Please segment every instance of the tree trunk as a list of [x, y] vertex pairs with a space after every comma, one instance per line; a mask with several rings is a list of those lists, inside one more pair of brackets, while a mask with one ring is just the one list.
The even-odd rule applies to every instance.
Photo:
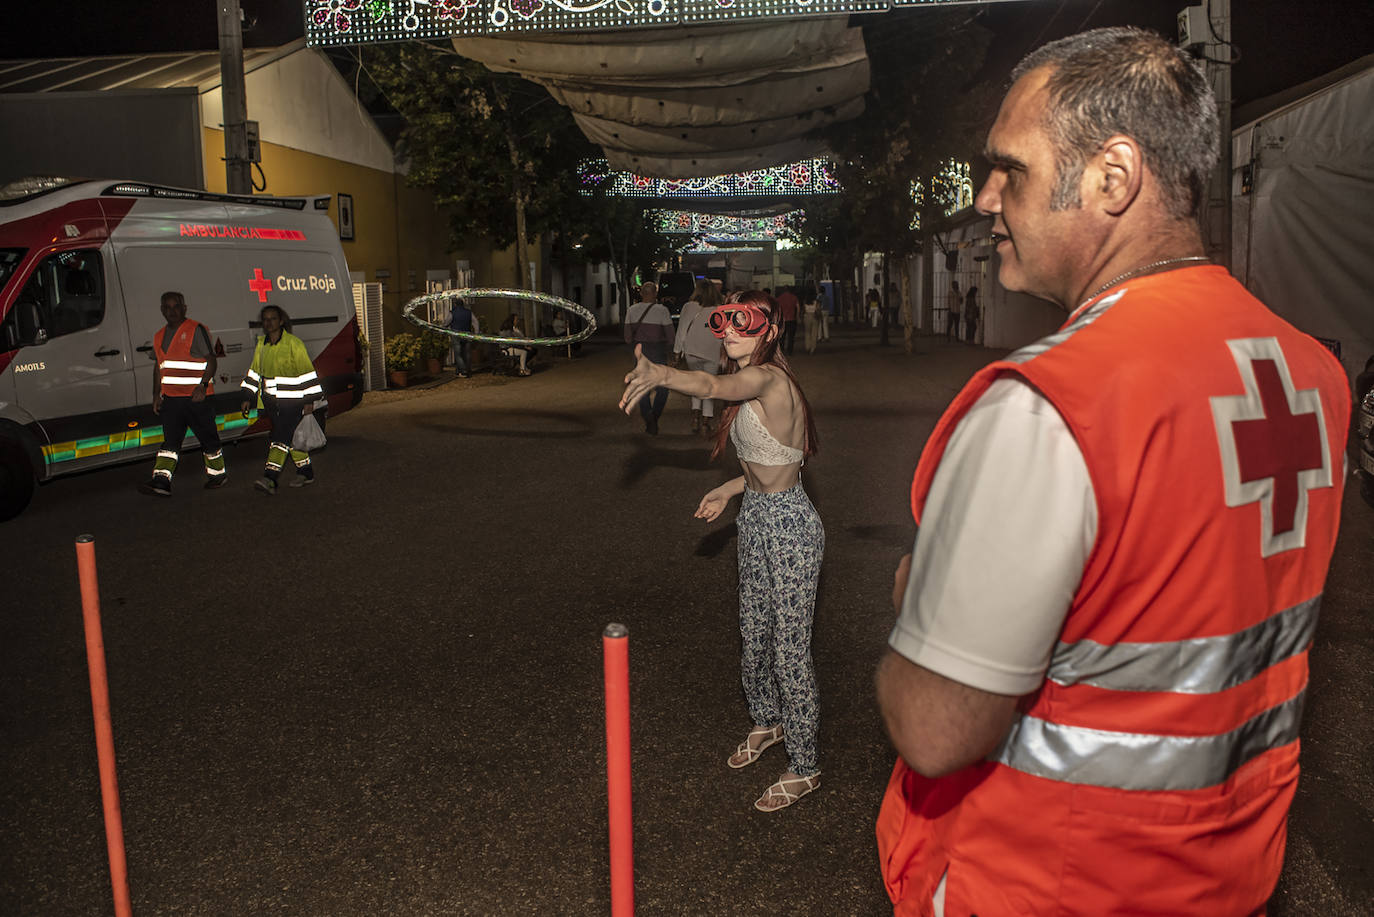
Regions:
[[620, 325], [625, 307], [624, 301], [626, 294], [624, 288], [624, 281], [625, 269], [624, 260], [629, 256], [621, 254], [621, 250], [617, 248], [614, 235], [611, 228], [611, 224], [607, 222], [604, 227], [611, 267], [615, 273], [614, 289], [618, 291], [612, 311], [615, 320], [611, 324]]
[[[534, 290], [534, 284], [529, 275], [529, 245], [526, 232], [526, 218], [527, 196], [525, 178], [514, 136], [508, 126], [505, 134], [512, 168], [516, 231], [515, 253], [516, 257], [517, 289]], [[539, 336], [539, 330], [536, 326], [538, 315], [536, 304], [527, 300], [524, 304], [526, 335], [534, 337]]]
[[881, 327], [880, 334], [880, 346], [890, 346], [889, 334], [892, 312], [895, 305], [892, 301], [892, 296], [890, 291], [889, 270], [890, 253], [884, 251], [878, 293], [881, 306], [879, 319]]
[[907, 354], [912, 354], [914, 347], [914, 334], [913, 311], [909, 273], [905, 259], [901, 261], [900, 282], [904, 339], [904, 349]]

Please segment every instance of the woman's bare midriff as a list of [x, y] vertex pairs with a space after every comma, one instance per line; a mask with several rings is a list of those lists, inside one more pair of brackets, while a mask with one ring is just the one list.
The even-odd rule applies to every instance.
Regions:
[[761, 465], [740, 461], [747, 488], [752, 491], [764, 493], [774, 493], [788, 490], [798, 482], [801, 463], [773, 466]]

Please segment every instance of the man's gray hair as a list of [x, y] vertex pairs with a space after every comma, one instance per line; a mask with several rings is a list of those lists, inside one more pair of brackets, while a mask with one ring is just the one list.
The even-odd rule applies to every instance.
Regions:
[[1183, 219], [1197, 216], [1219, 153], [1220, 136], [1219, 117], [1214, 97], [1199, 62], [1152, 31], [1130, 27], [1096, 29], [1051, 42], [1030, 53], [1013, 69], [1012, 82], [1041, 67], [1050, 68], [1045, 123], [1056, 152], [1056, 186], [1051, 203], [1052, 209], [1061, 210], [1081, 206], [1079, 186], [1087, 160], [1115, 133], [1131, 137], [1141, 146], [1147, 167], [1158, 179], [1164, 204], [1172, 218]]

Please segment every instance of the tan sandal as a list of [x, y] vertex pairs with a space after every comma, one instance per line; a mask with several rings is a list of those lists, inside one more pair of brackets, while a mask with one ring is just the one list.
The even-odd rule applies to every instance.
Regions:
[[[819, 787], [820, 783], [820, 773], [808, 777], [783, 775], [778, 781], [769, 787], [759, 799], [755, 801], [754, 806], [757, 810], [764, 812], [776, 811], [787, 807]], [[800, 792], [792, 792], [789, 787], [795, 788], [800, 786]]]
[[[739, 769], [754, 763], [762, 754], [765, 750], [783, 740], [783, 728], [781, 724], [772, 727], [764, 727], [756, 726], [752, 728], [745, 741], [739, 744], [736, 750], [727, 760], [727, 764], [732, 768]], [[762, 741], [756, 745], [752, 744], [752, 740], [759, 736], [763, 737]], [[742, 754], [745, 758], [737, 764], [736, 761]]]

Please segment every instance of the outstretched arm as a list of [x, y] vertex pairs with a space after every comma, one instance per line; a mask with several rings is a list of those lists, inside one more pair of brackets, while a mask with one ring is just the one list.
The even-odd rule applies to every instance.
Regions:
[[710, 522], [718, 518], [733, 497], [740, 495], [745, 489], [745, 477], [741, 475], [706, 493], [693, 516]]
[[664, 364], [656, 364], [643, 355], [641, 346], [637, 345], [635, 351], [637, 361], [634, 369], [624, 377], [626, 388], [618, 405], [628, 414], [640, 398], [658, 386], [695, 397], [732, 401], [743, 401], [758, 397], [772, 379], [764, 369], [752, 366], [728, 375], [715, 375], [698, 371], [685, 371], [674, 369]]

